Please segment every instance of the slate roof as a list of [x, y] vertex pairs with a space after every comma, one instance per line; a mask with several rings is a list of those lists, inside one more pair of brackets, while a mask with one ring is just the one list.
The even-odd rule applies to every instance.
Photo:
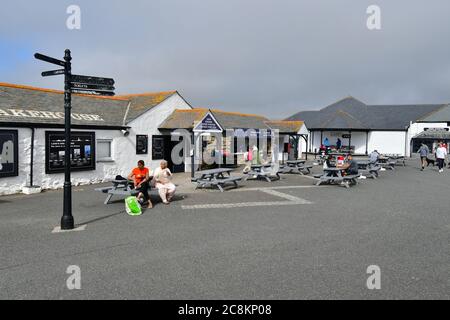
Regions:
[[450, 122], [450, 103], [442, 108], [435, 111], [421, 118], [420, 121], [427, 122]]
[[297, 133], [301, 128], [304, 123], [301, 121], [271, 121], [264, 117], [257, 115], [223, 111], [215, 109], [211, 110], [203, 108], [195, 108], [191, 110], [175, 110], [159, 127], [159, 129], [169, 129], [171, 130], [179, 128], [188, 129], [193, 129], [198, 122], [202, 120], [205, 115], [210, 111], [223, 129], [276, 129], [280, 130], [280, 133]]
[[130, 95], [125, 95], [115, 97], [125, 99], [131, 102], [130, 108], [127, 115], [127, 123], [137, 118], [144, 113], [150, 109], [158, 105], [170, 97], [177, 93], [177, 91], [166, 91], [168, 92], [149, 93]]
[[203, 109], [198, 108], [190, 110], [176, 110], [167, 118], [165, 120], [159, 127], [159, 129], [167, 129], [171, 130], [180, 128], [181, 129], [193, 129], [195, 124], [203, 118], [207, 113], [209, 109]]
[[277, 130], [281, 133], [298, 133], [304, 124], [304, 122], [302, 121], [266, 121], [265, 123], [272, 129]]
[[[72, 114], [91, 114], [98, 115], [105, 121], [89, 121], [79, 120], [72, 118], [72, 125], [88, 125], [94, 127], [98, 126], [105, 127], [125, 127], [127, 123], [159, 104], [178, 92], [176, 91], [169, 91], [158, 93], [150, 93], [138, 95], [131, 95], [111, 97], [102, 97], [77, 94], [72, 94]], [[4, 83], [0, 83], [0, 110], [7, 111], [11, 109], [28, 111], [51, 112], [64, 112], [64, 95], [63, 91], [47, 89]], [[0, 123], [17, 123], [64, 125], [64, 120], [60, 119], [29, 117], [21, 117], [7, 116], [0, 111]], [[124, 126], [124, 118], [127, 113], [127, 118]]]
[[[310, 129], [314, 129], [373, 130], [405, 130], [409, 124], [429, 115], [443, 108], [447, 104], [397, 105], [367, 105], [360, 101], [352, 97], [347, 97], [320, 110], [314, 111], [301, 111], [285, 120], [300, 120], [305, 121], [306, 126]], [[450, 119], [440, 121], [450, 121]]]
[[444, 130], [430, 130], [424, 131], [417, 135], [412, 138], [416, 139], [424, 139], [443, 140], [450, 140], [450, 132], [446, 130], [442, 129]]
[[211, 110], [214, 116], [221, 126], [225, 129], [269, 129], [265, 122], [269, 120], [262, 116], [256, 115], [239, 113], [235, 112], [229, 112], [218, 110]]

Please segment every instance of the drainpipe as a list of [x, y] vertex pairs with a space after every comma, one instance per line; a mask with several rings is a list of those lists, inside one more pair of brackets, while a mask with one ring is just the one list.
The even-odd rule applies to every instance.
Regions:
[[30, 166], [29, 183], [21, 191], [25, 194], [31, 194], [40, 193], [41, 191], [41, 187], [37, 186], [34, 185], [34, 150], [35, 132], [36, 128], [30, 126], [31, 132], [31, 138], [30, 149], [31, 147], [30, 154]]
[[29, 187], [33, 187], [33, 180], [34, 176], [33, 172], [34, 162], [34, 148], [35, 132], [35, 128], [33, 127], [31, 127], [31, 149], [30, 154], [31, 152], [30, 161], [30, 182]]

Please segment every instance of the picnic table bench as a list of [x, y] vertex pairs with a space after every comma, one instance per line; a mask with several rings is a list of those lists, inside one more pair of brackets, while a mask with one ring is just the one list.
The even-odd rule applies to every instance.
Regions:
[[211, 186], [216, 187], [222, 192], [224, 192], [224, 186], [227, 184], [233, 184], [236, 189], [238, 186], [238, 181], [242, 181], [242, 177], [230, 176], [233, 169], [227, 168], [220, 168], [216, 169], [212, 169], [197, 172], [200, 176], [192, 179], [192, 182], [196, 182], [196, 189], [203, 188], [207, 186]]
[[252, 165], [250, 171], [244, 172], [246, 175], [245, 180], [254, 179], [264, 179], [269, 182], [272, 182], [274, 178], [275, 179], [281, 179], [280, 175], [279, 174], [283, 172], [281, 170], [276, 168], [276, 165], [270, 164], [266, 164], [264, 165]]
[[305, 166], [306, 160], [290, 160], [286, 162], [286, 166], [283, 167], [282, 172], [283, 173], [295, 173], [303, 175], [311, 173], [311, 168], [314, 166], [306, 165]]
[[389, 155], [391, 154], [386, 154], [385, 156], [389, 158], [390, 158], [391, 161], [395, 161], [397, 165], [400, 162], [404, 166], [406, 166], [406, 157], [401, 155], [395, 154]]
[[352, 185], [356, 185], [358, 183], [357, 180], [361, 175], [360, 174], [346, 175], [342, 175], [342, 172], [346, 170], [342, 168], [325, 168], [323, 174], [321, 175], [316, 175], [315, 177], [319, 179], [321, 179], [315, 184], [318, 186], [324, 183], [331, 184], [336, 184], [343, 185], [347, 188], [348, 188]]
[[377, 179], [379, 175], [379, 171], [381, 170], [381, 166], [369, 161], [358, 161], [358, 166], [361, 171], [359, 171], [363, 174], [367, 174], [370, 178]]
[[107, 194], [108, 194], [107, 197], [104, 202], [105, 205], [109, 204], [111, 200], [114, 195], [126, 196], [126, 197], [130, 196], [134, 196], [138, 194], [139, 192], [132, 188], [133, 182], [128, 180], [113, 180], [112, 183], [113, 185], [109, 187], [99, 188], [95, 189], [95, 191], [100, 192]]
[[382, 156], [378, 158], [378, 164], [383, 168], [391, 170], [395, 170], [395, 166], [397, 165], [397, 160], [393, 160], [392, 158], [384, 156]]

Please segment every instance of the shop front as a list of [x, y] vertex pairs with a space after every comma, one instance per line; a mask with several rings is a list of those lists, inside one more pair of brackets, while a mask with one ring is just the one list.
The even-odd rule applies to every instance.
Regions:
[[[157, 127], [167, 116], [177, 109], [192, 109], [176, 91], [170, 93], [108, 98], [73, 95], [72, 133], [70, 155], [73, 185], [79, 185], [97, 183], [113, 180], [118, 175], [126, 176], [141, 158], [153, 170], [162, 159], [170, 159], [160, 147], [160, 137], [170, 140], [170, 136], [164, 137]], [[31, 188], [39, 190], [61, 188], [64, 183], [65, 144], [63, 108], [64, 104], [63, 93], [58, 91], [6, 84], [0, 84], [0, 195], [28, 192]]]

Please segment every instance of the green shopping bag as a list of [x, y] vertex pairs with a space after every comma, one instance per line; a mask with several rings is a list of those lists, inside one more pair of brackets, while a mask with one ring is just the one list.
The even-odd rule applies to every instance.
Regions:
[[125, 202], [126, 211], [129, 215], [134, 216], [138, 216], [142, 214], [142, 211], [141, 206], [136, 197], [131, 196], [127, 198], [126, 197]]

